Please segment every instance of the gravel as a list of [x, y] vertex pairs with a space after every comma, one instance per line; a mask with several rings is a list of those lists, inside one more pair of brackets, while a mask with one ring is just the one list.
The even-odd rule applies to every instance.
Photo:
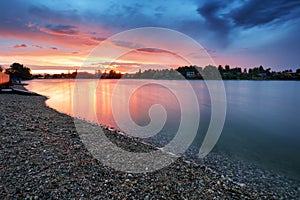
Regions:
[[[46, 98], [42, 96], [28, 96], [13, 94], [0, 94], [0, 151], [0, 196], [4, 199], [106, 199], [212, 199], [299, 199], [300, 195], [299, 181], [293, 180], [261, 170], [252, 170], [251, 166], [247, 167], [233, 163], [230, 159], [213, 154], [201, 163], [181, 158], [169, 166], [154, 172], [142, 173], [129, 173], [118, 171], [104, 165], [92, 156], [80, 139], [75, 127], [73, 118], [67, 115], [58, 112], [44, 105]], [[128, 137], [120, 134], [112, 129], [106, 128], [105, 132], [111, 141], [124, 149], [131, 151], [152, 151], [154, 147], [140, 142], [139, 139]]]

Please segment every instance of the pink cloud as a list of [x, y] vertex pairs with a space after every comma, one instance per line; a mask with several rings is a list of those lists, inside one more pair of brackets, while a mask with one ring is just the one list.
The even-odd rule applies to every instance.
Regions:
[[36, 47], [37, 48], [42, 49], [43, 47], [39, 45], [32, 45], [32, 47]]
[[12, 47], [14, 48], [25, 48], [29, 47], [25, 44], [19, 44], [21, 45], [16, 45]]
[[101, 42], [107, 39], [103, 37], [92, 37], [91, 39], [94, 41], [99, 42]]
[[26, 25], [28, 28], [32, 28], [36, 26], [34, 23], [30, 22], [27, 24]]

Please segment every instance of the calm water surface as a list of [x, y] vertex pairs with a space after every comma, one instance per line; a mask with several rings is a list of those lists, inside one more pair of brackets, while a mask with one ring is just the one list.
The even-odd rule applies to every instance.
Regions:
[[[243, 159], [294, 177], [299, 179], [300, 173], [300, 82], [294, 81], [224, 81], [227, 99], [227, 110], [224, 128], [214, 151], [238, 158]], [[124, 88], [116, 98], [121, 98], [131, 89], [136, 87], [142, 80], [131, 80], [130, 82], [121, 80], [79, 80], [74, 91], [75, 80], [32, 80], [27, 87], [30, 90], [48, 96], [47, 105], [59, 111], [102, 124], [117, 127], [112, 112], [111, 98], [114, 87], [118, 84]], [[168, 117], [164, 127], [157, 135], [151, 138], [152, 142], [163, 145], [169, 141], [177, 130], [181, 115], [179, 103], [174, 94], [159, 84], [166, 84], [176, 90], [186, 91], [181, 81], [157, 81], [157, 84], [150, 84], [137, 89], [132, 95], [129, 102], [130, 115], [136, 124], [143, 126], [147, 125], [150, 121], [148, 112], [150, 107], [155, 104], [161, 104], [165, 109]], [[210, 119], [210, 96], [203, 81], [191, 81], [190, 83], [196, 92], [199, 104], [201, 120], [200, 119], [198, 134], [193, 144], [196, 148], [201, 143], [207, 129]], [[76, 103], [76, 113], [72, 107]]]

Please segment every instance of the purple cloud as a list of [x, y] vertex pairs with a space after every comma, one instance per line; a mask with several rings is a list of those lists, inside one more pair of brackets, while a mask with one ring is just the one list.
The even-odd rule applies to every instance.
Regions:
[[44, 27], [42, 27], [41, 26], [40, 31], [45, 32], [49, 34], [62, 35], [78, 35], [79, 33], [79, 31], [77, 27], [76, 26], [68, 25], [53, 25], [49, 24]]

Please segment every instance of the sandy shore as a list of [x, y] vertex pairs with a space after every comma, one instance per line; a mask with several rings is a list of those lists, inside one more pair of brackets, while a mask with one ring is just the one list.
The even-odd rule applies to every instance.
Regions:
[[[71, 198], [82, 199], [201, 199], [298, 199], [300, 195], [298, 182], [290, 182], [278, 176], [274, 178], [263, 187], [260, 184], [256, 185], [251, 182], [242, 182], [234, 177], [229, 178], [220, 171], [211, 169], [208, 165], [198, 164], [187, 162], [181, 158], [169, 166], [155, 172], [134, 174], [117, 171], [104, 165], [92, 156], [81, 141], [75, 127], [73, 118], [45, 106], [46, 97], [38, 96], [25, 96], [13, 94], [0, 94], [0, 147], [1, 151], [0, 158], [0, 197], [11, 199], [19, 198], [24, 199], [67, 199]], [[107, 130], [110, 140], [120, 145], [125, 149], [146, 149], [151, 147], [140, 143], [135, 139], [126, 137]], [[259, 182], [261, 174], [252, 174]], [[266, 181], [270, 179], [269, 175], [261, 180]], [[222, 159], [215, 156], [214, 159]], [[223, 159], [222, 164], [227, 163]]]

